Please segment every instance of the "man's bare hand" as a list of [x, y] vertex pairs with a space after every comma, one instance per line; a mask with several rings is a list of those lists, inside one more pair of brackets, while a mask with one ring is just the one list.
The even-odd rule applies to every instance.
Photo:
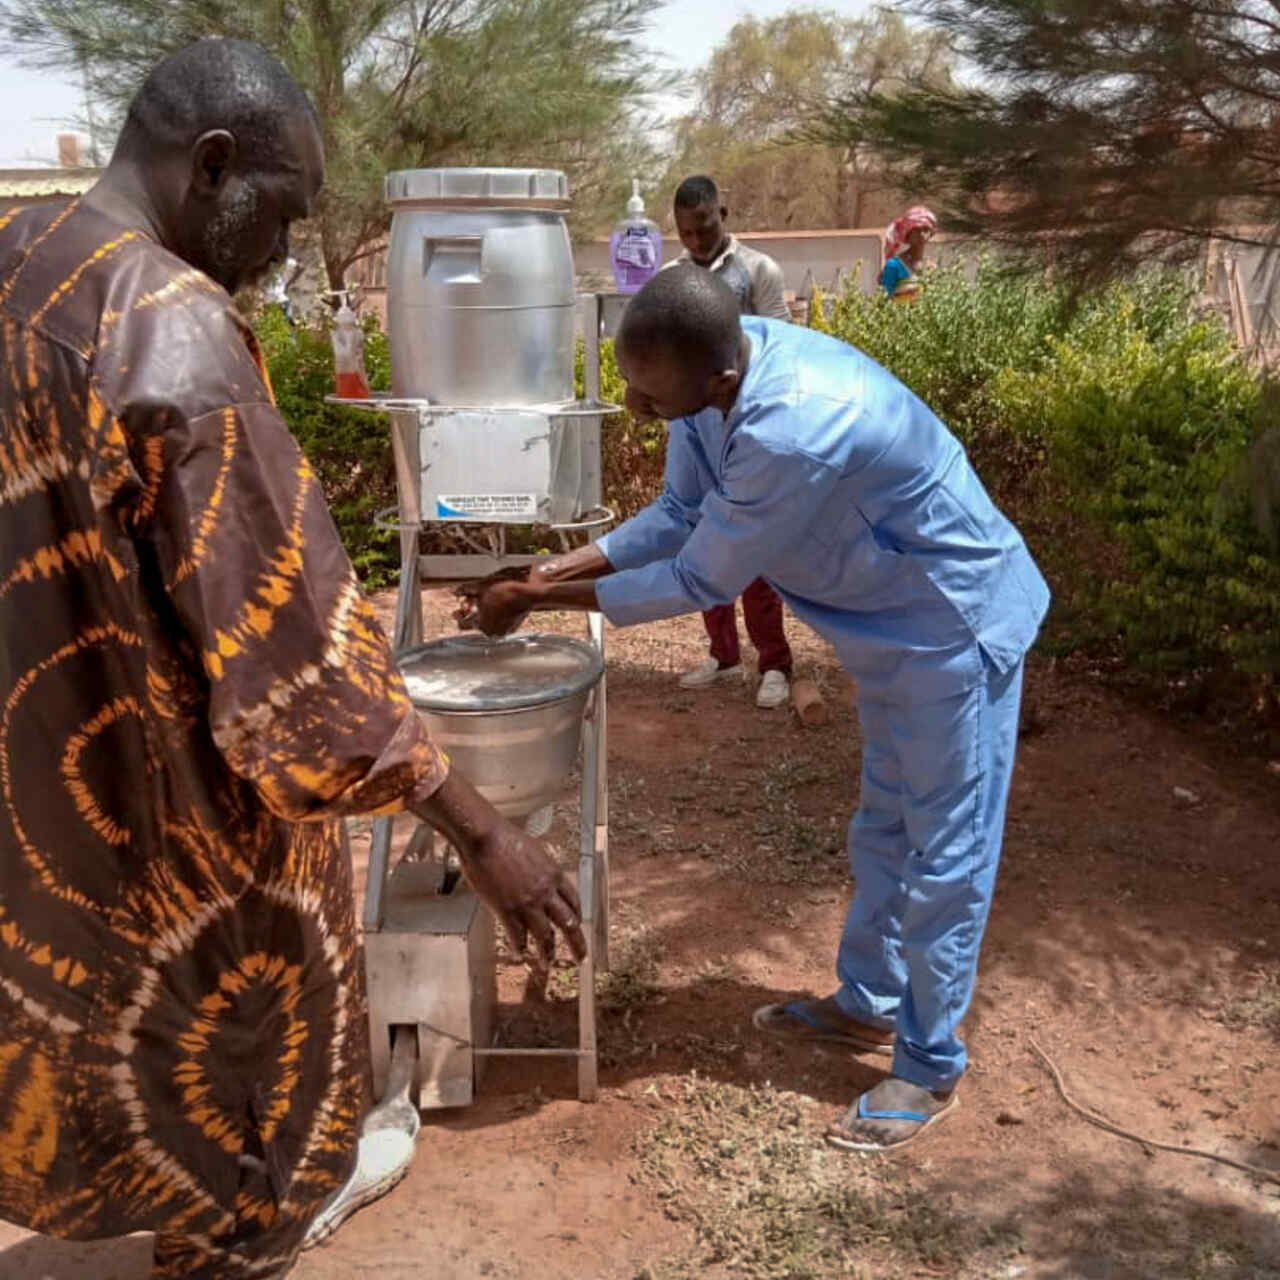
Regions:
[[515, 581], [523, 582], [528, 580], [533, 565], [517, 565], [502, 568], [483, 578], [464, 583], [456, 589], [456, 594], [474, 593], [487, 587], [493, 583]]
[[576, 960], [580, 961], [586, 956], [586, 942], [581, 926], [581, 907], [575, 887], [542, 845], [514, 824], [503, 819], [469, 856], [463, 859], [463, 868], [472, 887], [503, 923], [516, 950], [524, 954], [531, 939], [534, 945], [533, 961], [544, 973], [554, 958], [557, 929], [563, 934]]
[[613, 572], [613, 566], [595, 543], [568, 552], [540, 558], [533, 564], [501, 570], [483, 579], [460, 585], [454, 592], [460, 603], [453, 616], [463, 630], [477, 629], [490, 636], [504, 636], [517, 629], [530, 611], [537, 609], [597, 610], [599, 606], [594, 584], [597, 579]]
[[498, 637], [507, 635], [518, 629], [535, 603], [535, 593], [532, 588], [528, 568], [504, 571], [479, 581], [461, 585], [455, 592], [460, 604], [453, 614], [461, 630], [479, 630], [489, 636]]
[[581, 909], [575, 888], [543, 844], [500, 815], [469, 781], [451, 769], [444, 782], [428, 797], [411, 805], [414, 815], [446, 836], [457, 852], [470, 885], [503, 922], [515, 946], [522, 952], [532, 936], [544, 965], [554, 956], [556, 929], [563, 933], [576, 959], [581, 960], [587, 952], [581, 925]]

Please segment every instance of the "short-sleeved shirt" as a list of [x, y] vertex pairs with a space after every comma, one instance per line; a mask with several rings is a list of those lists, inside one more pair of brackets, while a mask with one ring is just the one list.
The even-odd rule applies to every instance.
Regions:
[[[707, 267], [729, 286], [737, 298], [740, 312], [744, 315], [759, 315], [778, 320], [790, 320], [790, 314], [785, 301], [783, 272], [776, 261], [767, 255], [741, 243], [730, 234], [724, 249]], [[691, 262], [692, 258], [686, 249], [674, 262]]]

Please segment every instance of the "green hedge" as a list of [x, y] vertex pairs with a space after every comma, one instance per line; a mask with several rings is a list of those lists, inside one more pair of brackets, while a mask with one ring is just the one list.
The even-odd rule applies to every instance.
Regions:
[[1276, 417], [1273, 401], [1249, 364], [1236, 352], [1220, 318], [1202, 311], [1190, 280], [1178, 273], [1154, 271], [1078, 304], [1044, 280], [1011, 275], [984, 263], [973, 285], [953, 271], [933, 271], [917, 303], [901, 305], [852, 291], [814, 307], [814, 323], [867, 351], [926, 399], [965, 442], [994, 497], [1022, 525], [1056, 592], [1056, 618], [1047, 640], [1060, 648], [1119, 646], [1140, 667], [1166, 672], [1236, 670], [1272, 683], [1280, 664], [1280, 567], [1239, 480], [1258, 441]]
[[[984, 263], [974, 284], [952, 271], [931, 272], [918, 302], [899, 306], [852, 288], [841, 297], [815, 300], [812, 322], [868, 352], [923, 396], [963, 440], [996, 501], [1019, 523], [1054, 587], [1055, 609], [1044, 642], [1051, 650], [1122, 653], [1132, 665], [1163, 673], [1244, 673], [1273, 701], [1280, 661], [1280, 562], [1254, 516], [1248, 497], [1264, 432], [1279, 419], [1278, 402], [1234, 349], [1220, 319], [1200, 312], [1192, 285], [1179, 274], [1154, 272], [1077, 305], [1046, 281], [1004, 274]], [[269, 310], [257, 322], [282, 410], [317, 469], [344, 539], [364, 582], [373, 588], [395, 580], [395, 537], [373, 526], [372, 514], [396, 501], [387, 430], [373, 417], [323, 404], [332, 384], [332, 356], [327, 332], [290, 329], [278, 311]], [[625, 518], [651, 500], [661, 486], [666, 429], [660, 424], [641, 425], [624, 413], [605, 421], [603, 465], [606, 501]], [[386, 338], [370, 323], [366, 353], [373, 385], [388, 385]], [[604, 345], [601, 395], [620, 404], [625, 390], [609, 343]]]
[[[640, 423], [625, 411], [604, 420], [602, 435], [602, 479], [605, 501], [621, 518], [628, 518], [653, 500], [661, 490], [665, 462], [666, 428], [663, 422]], [[602, 343], [600, 376], [601, 398], [608, 403], [624, 404], [626, 385], [618, 369], [612, 341]], [[581, 345], [578, 360], [578, 393], [583, 394]]]
[[[254, 327], [263, 349], [279, 408], [319, 477], [343, 541], [364, 584], [372, 590], [395, 582], [398, 563], [398, 542], [395, 534], [374, 525], [375, 513], [396, 505], [395, 476], [386, 422], [370, 414], [326, 404], [324, 398], [334, 390], [333, 356], [329, 332], [322, 328], [291, 328], [279, 307], [267, 307], [256, 319]], [[389, 388], [389, 353], [387, 341], [373, 318], [365, 321], [366, 366], [373, 389]]]

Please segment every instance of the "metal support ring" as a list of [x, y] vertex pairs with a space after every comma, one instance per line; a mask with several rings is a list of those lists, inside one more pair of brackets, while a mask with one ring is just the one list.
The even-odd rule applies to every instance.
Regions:
[[[398, 519], [399, 507], [388, 507], [375, 512], [372, 521], [375, 527], [386, 532], [420, 531], [425, 528], [437, 525], [471, 524], [478, 525], [484, 522], [434, 521], [402, 522]], [[615, 510], [603, 506], [588, 513], [589, 518], [580, 521], [545, 525], [537, 522], [529, 522], [528, 526], [558, 532], [584, 531], [599, 528], [614, 522], [617, 518]]]

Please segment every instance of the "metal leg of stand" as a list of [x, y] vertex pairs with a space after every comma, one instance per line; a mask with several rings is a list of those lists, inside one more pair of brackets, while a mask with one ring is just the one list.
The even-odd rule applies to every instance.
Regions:
[[[423, 631], [422, 602], [419, 561], [419, 527], [405, 523], [400, 529], [401, 567], [392, 644], [397, 653], [421, 643]], [[368, 933], [381, 931], [384, 894], [389, 870], [392, 835], [392, 818], [376, 818], [373, 823], [364, 912], [364, 928]]]
[[599, 878], [601, 869], [598, 863], [596, 833], [600, 710], [603, 704], [598, 686], [590, 706], [591, 723], [584, 735], [581, 799], [581, 818], [579, 856], [579, 890], [588, 954], [579, 967], [579, 1029], [578, 1092], [581, 1101], [595, 1101], [598, 1095], [598, 1072], [595, 977], [600, 949], [598, 926]]
[[591, 953], [594, 948], [594, 939], [588, 934], [588, 955], [579, 966], [579, 1028], [578, 1091], [579, 1100], [583, 1102], [594, 1102], [598, 1100], [598, 1058], [595, 1016], [595, 968]]
[[373, 823], [364, 909], [363, 924], [365, 932], [379, 932], [382, 926], [384, 893], [389, 869], [393, 820], [389, 817], [379, 817]]
[[600, 295], [592, 293], [579, 295], [579, 310], [584, 342], [583, 363], [584, 395], [587, 400], [596, 401], [600, 400], [600, 349], [602, 308]]
[[[609, 972], [610, 870], [608, 840], [607, 683], [607, 674], [601, 677], [595, 696], [595, 717], [590, 728], [595, 740], [595, 775], [594, 858], [597, 896], [596, 900], [595, 932], [597, 941], [596, 962], [597, 972]], [[591, 639], [605, 658], [605, 636], [603, 615], [591, 612], [588, 616], [588, 627]]]
[[421, 643], [423, 634], [422, 603], [420, 565], [419, 528], [415, 527], [401, 529], [401, 568], [393, 637], [393, 648], [397, 653]]

